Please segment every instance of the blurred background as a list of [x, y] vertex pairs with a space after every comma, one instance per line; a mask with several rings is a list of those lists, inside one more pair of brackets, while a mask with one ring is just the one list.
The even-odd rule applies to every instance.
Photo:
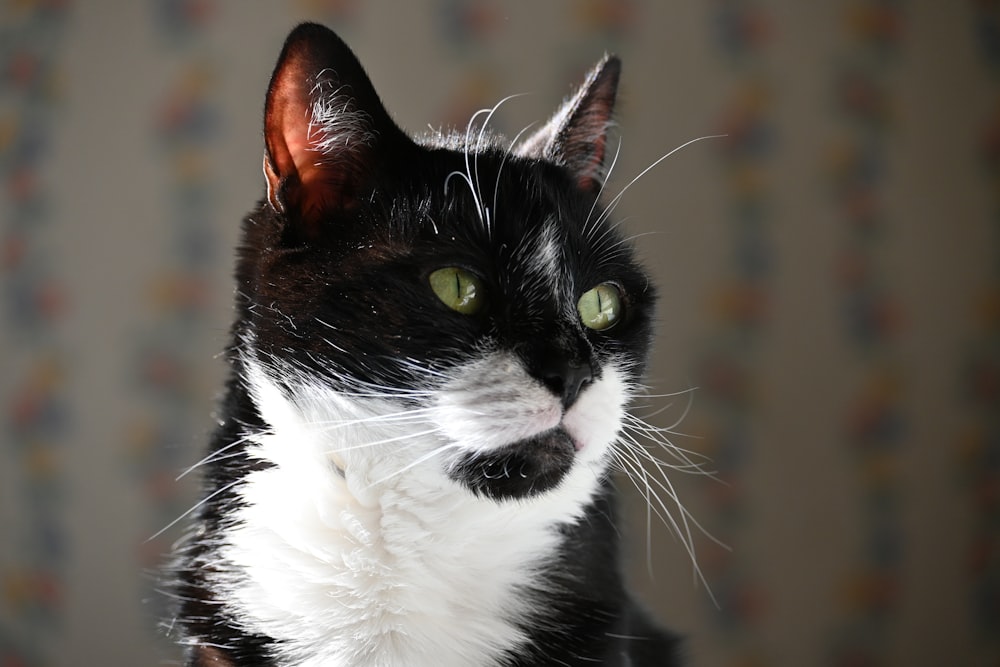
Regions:
[[710, 458], [717, 478], [670, 472], [683, 506], [729, 551], [693, 529], [702, 584], [685, 550], [636, 492], [628, 498], [633, 584], [663, 619], [689, 637], [694, 666], [1000, 665], [1000, 3], [988, 0], [770, 0], [506, 2], [487, 0], [238, 2], [219, 0], [4, 0], [0, 10], [0, 667], [176, 664], [177, 654], [157, 623], [166, 608], [153, 575], [181, 528], [168, 526], [195, 502], [193, 475], [176, 478], [203, 454], [230, 316], [232, 251], [241, 217], [262, 193], [260, 122], [266, 83], [285, 35], [301, 19], [325, 22], [352, 44], [395, 118], [411, 132], [445, 124], [464, 127], [472, 113], [514, 93], [530, 93], [506, 104], [494, 123], [509, 134], [548, 115], [606, 49], [624, 60], [619, 113], [621, 153], [608, 188], [614, 194], [657, 158], [690, 139], [722, 133], [671, 156], [630, 187], [617, 211], [662, 287], [656, 355], [640, 414], [676, 432], [674, 443]]

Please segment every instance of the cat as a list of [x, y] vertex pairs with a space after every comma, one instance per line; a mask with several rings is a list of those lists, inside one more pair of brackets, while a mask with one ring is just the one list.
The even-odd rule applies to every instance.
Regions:
[[600, 202], [621, 61], [606, 55], [547, 123], [511, 143], [470, 122], [468, 131], [411, 138], [392, 121], [354, 54], [331, 30], [304, 23], [288, 36], [267, 90], [264, 120], [266, 194], [244, 221], [237, 263], [235, 320], [226, 357], [230, 370], [205, 468], [205, 494], [175, 556], [176, 619], [188, 666], [281, 666], [423, 667], [564, 665], [667, 666], [680, 664], [681, 640], [657, 624], [626, 591], [621, 570], [612, 461], [642, 376], [652, 335], [655, 288]]

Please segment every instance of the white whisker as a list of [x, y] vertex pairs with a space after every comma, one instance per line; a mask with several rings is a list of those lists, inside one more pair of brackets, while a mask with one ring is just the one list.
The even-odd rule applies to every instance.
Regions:
[[671, 498], [677, 502], [679, 508], [691, 521], [703, 535], [722, 548], [729, 550], [729, 547], [717, 539], [694, 518], [680, 503], [679, 498], [674, 490], [673, 486], [668, 477], [664, 472], [663, 467], [674, 468], [651, 456], [643, 449], [626, 448], [636, 463], [641, 465], [641, 457], [653, 464], [661, 474], [663, 480], [662, 484], [656, 477], [651, 478], [653, 482], [669, 494]]
[[504, 154], [498, 168], [494, 190], [493, 207], [493, 221], [497, 219], [498, 204], [497, 203], [501, 177], [503, 169], [506, 164], [508, 159], [513, 153], [513, 147], [524, 133], [536, 124], [536, 122], [532, 122], [520, 130], [508, 146], [507, 150]]
[[396, 412], [372, 414], [367, 416], [351, 419], [321, 420], [313, 420], [306, 423], [307, 426], [321, 426], [329, 430], [350, 427], [372, 423], [402, 423], [426, 421], [426, 416], [433, 413], [433, 408], [416, 408]]
[[172, 521], [144, 541], [146, 543], [153, 541], [193, 512], [217, 496], [229, 490], [245, 480], [241, 478], [234, 481], [218, 489], [200, 500]]
[[370, 448], [401, 441], [412, 440], [423, 436], [437, 434], [441, 432], [439, 426], [426, 430], [394, 436], [350, 446], [330, 450], [330, 452], [335, 453], [366, 448]]
[[[512, 99], [526, 95], [522, 93], [510, 95], [502, 99], [488, 111], [487, 115], [480, 129], [475, 148], [476, 152], [473, 168], [474, 172], [475, 187], [478, 198], [482, 201], [482, 192], [480, 184], [478, 165], [478, 161], [479, 155], [482, 150], [483, 141], [490, 121], [496, 112], [503, 104]], [[486, 207], [485, 212], [486, 219], [485, 222], [489, 231], [491, 224], [491, 211]], [[486, 110], [484, 109], [473, 115], [473, 119]], [[494, 203], [493, 219], [495, 220], [495, 201]]]
[[678, 447], [669, 441], [656, 440], [647, 435], [647, 439], [652, 441], [658, 449], [667, 453], [677, 460], [681, 464], [672, 464], [656, 457], [649, 451], [649, 447], [642, 444], [630, 433], [622, 432], [621, 437], [626, 438], [629, 444], [634, 445], [636, 453], [641, 454], [645, 458], [659, 467], [665, 467], [683, 473], [701, 475], [714, 479], [714, 472], [705, 469], [704, 465], [711, 461], [706, 457], [705, 463], [694, 463], [686, 454], [692, 454], [698, 456], [702, 455]]
[[[618, 160], [622, 145], [622, 140], [619, 136], [617, 147], [611, 164], [604, 179], [601, 181], [601, 185], [582, 228], [584, 237], [589, 239], [593, 230], [588, 230], [588, 226], [590, 222], [596, 207], [601, 198], [607, 183], [610, 179]], [[597, 223], [595, 221], [595, 229]]]
[[613, 211], [627, 190], [651, 170], [665, 160], [686, 147], [695, 143], [711, 139], [723, 138], [728, 135], [707, 135], [690, 140], [671, 150], [656, 160], [625, 185], [618, 194], [611, 201], [594, 223], [595, 227], [608, 217]]
[[646, 557], [647, 573], [651, 580], [654, 576], [652, 565], [652, 514], [655, 512], [665, 526], [667, 521], [659, 514], [659, 510], [652, 504], [650, 496], [651, 488], [648, 482], [646, 471], [640, 467], [639, 471], [643, 479], [643, 484], [640, 485], [638, 480], [626, 468], [626, 463], [621, 459], [622, 455], [617, 448], [612, 448], [611, 453], [613, 461], [639, 493], [645, 497], [646, 519], [645, 523], [646, 531], [645, 549]]
[[459, 447], [453, 443], [446, 443], [425, 454], [393, 473], [370, 483], [369, 488], [380, 484], [401, 474], [422, 463], [447, 450]]
[[[622, 455], [617, 460], [625, 465], [627, 475], [636, 475], [642, 478], [649, 491], [647, 500], [652, 499], [663, 513], [657, 513], [661, 519], [666, 518], [666, 525], [672, 529], [691, 560], [695, 580], [703, 585], [713, 603], [718, 607], [718, 603], [705, 576], [698, 563], [692, 526], [720, 547], [729, 550], [729, 547], [715, 538], [697, 521], [680, 500], [668, 477], [662, 474], [658, 477], [646, 474], [634, 450], [627, 447], [618, 450]], [[658, 492], [665, 493], [677, 508], [679, 516], [679, 522], [674, 517]], [[654, 484], [659, 491], [653, 488]]]
[[215, 450], [194, 464], [183, 470], [180, 474], [175, 477], [175, 481], [179, 481], [192, 472], [202, 466], [234, 456], [238, 456], [240, 452], [227, 456], [220, 456], [231, 449], [247, 442], [258, 434], [249, 434], [234, 441], [219, 449]]

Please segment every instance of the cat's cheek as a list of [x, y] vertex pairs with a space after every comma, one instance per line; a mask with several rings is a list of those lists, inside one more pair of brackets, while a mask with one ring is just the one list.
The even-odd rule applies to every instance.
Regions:
[[589, 386], [581, 395], [564, 417], [563, 426], [570, 435], [577, 447], [580, 456], [587, 460], [595, 460], [602, 457], [617, 437], [623, 422], [627, 397], [627, 389], [620, 372], [612, 365], [604, 368], [600, 379]]

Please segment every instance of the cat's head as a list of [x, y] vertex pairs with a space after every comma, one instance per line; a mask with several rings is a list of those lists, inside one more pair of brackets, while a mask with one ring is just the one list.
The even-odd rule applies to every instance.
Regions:
[[238, 272], [239, 316], [236, 329], [240, 357], [294, 400], [307, 385], [344, 405], [383, 405], [371, 414], [410, 415], [423, 439], [437, 445], [430, 453], [387, 438], [378, 451], [399, 451], [401, 470], [420, 458], [478, 494], [501, 500], [540, 494], [558, 485], [574, 466], [590, 465], [602, 470], [645, 362], [651, 329], [653, 288], [599, 202], [620, 65], [618, 59], [606, 56], [545, 126], [512, 145], [471, 123], [467, 132], [412, 140], [391, 120], [354, 55], [333, 33], [317, 25], [303, 25], [290, 34], [271, 80], [266, 102], [264, 170], [268, 196], [246, 220]]

